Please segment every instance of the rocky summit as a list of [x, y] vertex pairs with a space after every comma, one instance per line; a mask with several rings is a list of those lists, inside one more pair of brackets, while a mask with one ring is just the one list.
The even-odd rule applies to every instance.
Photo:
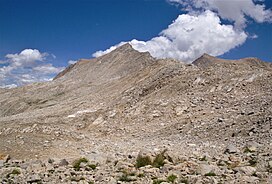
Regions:
[[133, 49], [128, 43], [107, 54], [91, 60], [81, 59], [76, 64], [71, 65], [49, 82], [32, 84], [12, 89], [0, 89], [0, 183], [83, 183], [119, 184], [123, 183], [146, 184], [165, 184], [169, 183], [202, 184], [272, 183], [272, 65], [255, 58], [248, 58], [237, 60], [224, 60], [205, 54], [189, 65], [170, 59], [155, 59], [148, 53], [141, 53]]

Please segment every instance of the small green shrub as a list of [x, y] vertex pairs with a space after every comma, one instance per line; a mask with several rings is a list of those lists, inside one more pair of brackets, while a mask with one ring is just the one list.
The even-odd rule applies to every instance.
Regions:
[[168, 182], [174, 183], [174, 182], [177, 178], [177, 176], [173, 174], [172, 174], [168, 176], [167, 179]]
[[136, 179], [129, 177], [135, 175], [135, 174], [132, 175], [127, 173], [123, 173], [123, 174], [119, 179], [119, 181], [129, 182], [134, 181], [136, 181]]
[[153, 166], [158, 168], [163, 166], [164, 165], [164, 161], [165, 157], [164, 157], [163, 153], [161, 153], [157, 155], [156, 156], [154, 160], [152, 166], [153, 164]]
[[9, 174], [17, 175], [21, 174], [20, 170], [18, 169], [13, 169], [11, 173]]
[[155, 179], [154, 181], [153, 179], [153, 184], [161, 184], [163, 182], [167, 182], [165, 180], [159, 179]]
[[179, 183], [189, 184], [189, 183], [188, 179], [184, 178], [182, 178]]
[[21, 174], [20, 170], [18, 169], [13, 169], [12, 172], [8, 173], [6, 176], [6, 178], [8, 178], [12, 175], [17, 175]]
[[142, 177], [146, 176], [142, 173], [141, 173], [137, 175], [139, 176], [138, 177], [142, 178]]
[[87, 166], [93, 170], [95, 170], [97, 166], [96, 164], [88, 164]]
[[73, 164], [73, 168], [77, 171], [81, 170], [80, 169], [80, 164], [83, 163], [88, 163], [89, 161], [89, 160], [83, 157], [84, 158], [80, 158], [80, 159], [74, 161]]
[[138, 168], [148, 165], [152, 165], [154, 167], [159, 168], [163, 166], [164, 166], [165, 162], [164, 162], [166, 159], [171, 162], [173, 162], [171, 158], [170, 157], [166, 157], [165, 154], [165, 152], [168, 150], [165, 150], [160, 153], [156, 155], [155, 160], [154, 158], [153, 163], [151, 157], [147, 155], [147, 156], [138, 155], [136, 159], [136, 165], [134, 165]]
[[148, 165], [152, 165], [152, 162], [150, 156], [144, 156], [138, 155], [136, 161], [136, 167], [138, 168]]
[[216, 174], [212, 172], [208, 172], [210, 173], [206, 173], [205, 176], [216, 176]]

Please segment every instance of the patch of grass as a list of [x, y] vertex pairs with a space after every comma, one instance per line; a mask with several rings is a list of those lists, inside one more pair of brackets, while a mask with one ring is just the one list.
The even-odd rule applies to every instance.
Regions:
[[174, 182], [177, 178], [177, 176], [173, 174], [172, 174], [168, 176], [167, 179], [168, 182], [174, 183]]
[[178, 182], [180, 183], [189, 184], [189, 183], [188, 179], [184, 178], [183, 178]]
[[21, 174], [20, 170], [18, 169], [13, 169], [11, 173], [9, 174], [17, 175]]
[[144, 156], [138, 155], [136, 161], [136, 167], [138, 168], [148, 165], [152, 165], [152, 161], [150, 157], [151, 156]]
[[93, 181], [89, 181], [88, 184], [94, 184], [94, 182]]
[[80, 158], [80, 159], [74, 161], [73, 164], [73, 168], [77, 171], [81, 170], [80, 169], [80, 164], [83, 163], [88, 163], [89, 161], [89, 160], [83, 157], [84, 158]]
[[153, 184], [161, 184], [163, 182], [167, 182], [165, 180], [159, 179], [155, 179], [154, 181], [153, 179]]
[[252, 165], [253, 167], [256, 166], [257, 162], [257, 159], [253, 158], [248, 161], [251, 167]]
[[142, 173], [141, 173], [137, 175], [139, 176], [138, 177], [142, 178], [142, 177], [146, 176]]
[[165, 156], [165, 152], [168, 150], [165, 150], [160, 153], [156, 155], [155, 160], [154, 158], [153, 163], [151, 157], [147, 155], [146, 156], [138, 155], [136, 159], [136, 165], [134, 165], [138, 168], [149, 165], [152, 165], [154, 167], [159, 168], [163, 166], [164, 166], [165, 162], [164, 162], [166, 159], [171, 162], [172, 162], [172, 160], [169, 156], [169, 158]]
[[133, 173], [133, 175], [131, 175], [132, 173], [130, 174], [126, 173], [122, 173], [124, 174], [119, 178], [119, 181], [129, 182], [134, 181], [136, 181], [136, 179], [129, 177], [134, 175], [136, 174]]
[[87, 166], [93, 170], [95, 170], [97, 166], [96, 164], [88, 164]]
[[17, 175], [21, 174], [20, 170], [18, 169], [13, 169], [11, 172], [6, 175], [6, 178], [8, 178], [12, 175]]
[[216, 176], [216, 174], [212, 172], [208, 172], [210, 173], [206, 173], [205, 176]]
[[152, 164], [153, 166], [159, 168], [163, 166], [164, 166], [164, 162], [165, 158], [164, 153], [165, 152], [160, 153], [157, 155], [156, 156]]

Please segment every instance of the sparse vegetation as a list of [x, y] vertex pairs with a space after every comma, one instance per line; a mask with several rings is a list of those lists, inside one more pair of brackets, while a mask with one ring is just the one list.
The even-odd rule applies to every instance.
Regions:
[[210, 173], [206, 173], [205, 176], [215, 176], [217, 175], [213, 172], [208, 172]]
[[20, 170], [18, 169], [13, 169], [11, 173], [10, 174], [16, 175], [21, 174]]
[[21, 174], [20, 170], [18, 169], [13, 169], [11, 173], [10, 171], [10, 173], [6, 175], [6, 178], [8, 178], [12, 175], [17, 175]]
[[162, 167], [164, 164], [164, 160], [166, 159], [165, 154], [166, 150], [162, 151], [161, 153], [157, 154], [153, 162], [152, 161], [151, 157], [148, 155], [142, 156], [144, 155], [138, 155], [136, 161], [136, 167], [138, 168], [148, 165], [153, 165], [151, 166], [159, 168]]
[[137, 174], [139, 175], [137, 176], [141, 178], [145, 176], [144, 173], [140, 173], [141, 174]]
[[124, 172], [123, 175], [119, 178], [119, 182], [120, 181], [128, 182], [135, 181], [137, 180], [135, 178], [131, 178], [131, 176], [135, 176], [135, 173], [128, 173]]
[[80, 169], [80, 164], [83, 163], [88, 163], [89, 161], [89, 160], [83, 157], [84, 158], [81, 158], [77, 160], [75, 160], [73, 164], [73, 168], [77, 171], [81, 170]]
[[136, 167], [138, 168], [148, 165], [152, 165], [152, 161], [150, 157], [151, 156], [144, 156], [138, 155], [137, 159], [136, 160]]
[[168, 182], [174, 183], [174, 182], [177, 178], [177, 176], [173, 174], [172, 174], [168, 176], [167, 179]]
[[87, 165], [89, 169], [90, 168], [93, 170], [95, 170], [97, 166], [96, 164], [89, 164]]
[[159, 179], [154, 179], [153, 182], [153, 184], [161, 184], [163, 182], [167, 182], [165, 180]]
[[179, 182], [185, 184], [189, 184], [189, 183], [188, 179], [184, 178], [182, 178], [182, 180], [181, 178]]
[[153, 166], [158, 168], [163, 166], [164, 164], [165, 156], [164, 155], [165, 151], [162, 152], [157, 155], [156, 156], [152, 164]]

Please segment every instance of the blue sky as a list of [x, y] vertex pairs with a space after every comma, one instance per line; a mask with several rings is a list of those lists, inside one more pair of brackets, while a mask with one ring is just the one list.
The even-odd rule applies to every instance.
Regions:
[[[121, 42], [136, 39], [133, 46], [140, 51], [148, 51], [157, 47], [158, 43], [169, 44], [162, 48], [156, 48], [153, 55], [157, 57], [172, 57], [182, 60], [189, 61], [198, 56], [205, 51], [222, 58], [235, 59], [246, 57], [257, 57], [266, 61], [272, 61], [272, 26], [270, 18], [265, 19], [261, 17], [262, 11], [267, 13], [272, 7], [272, 0], [259, 1], [245, 0], [249, 2], [248, 8], [256, 9], [256, 14], [260, 13], [259, 17], [246, 12], [242, 15], [246, 22], [228, 16], [226, 11], [218, 4], [207, 4], [204, 9], [197, 6], [194, 1], [202, 4], [205, 0], [132, 0], [10, 0], [0, 0], [0, 86], [17, 85], [23, 85], [31, 82], [48, 80], [62, 69], [68, 65], [68, 61], [83, 58], [91, 58], [93, 53], [100, 50], [103, 55], [105, 50]], [[213, 48], [208, 48], [210, 40], [206, 40], [205, 48], [198, 48], [193, 55], [187, 55], [185, 48], [180, 52], [181, 43], [191, 44], [192, 34], [188, 34], [185, 39], [179, 29], [184, 28], [181, 22], [197, 17], [194, 24], [189, 26], [196, 26], [204, 21], [212, 20], [214, 25], [221, 24], [232, 25], [233, 27], [223, 27], [215, 33], [219, 35], [218, 40], [225, 36], [233, 42], [220, 50]], [[228, 42], [223, 41], [214, 43], [216, 47]], [[172, 54], [168, 49], [173, 48], [173, 42], [177, 43]], [[265, 6], [262, 10], [256, 8], [257, 4]], [[230, 31], [229, 35], [223, 35], [222, 31]], [[168, 53], [157, 54], [162, 50]], [[40, 72], [47, 67], [48, 71]], [[177, 17], [182, 14], [189, 16]], [[248, 5], [241, 4], [241, 8]], [[218, 17], [222, 23], [217, 22]], [[161, 36], [157, 36], [164, 30]], [[20, 77], [26, 80], [20, 81]], [[169, 25], [174, 25], [168, 29]]]
[[56, 55], [57, 61], [55, 64], [62, 66], [66, 65], [68, 60], [75, 60], [81, 58], [90, 58], [93, 53], [98, 50], [104, 49], [121, 41], [127, 41], [135, 38], [145, 40], [149, 39], [156, 35], [174, 20], [181, 11], [163, 0], [154, 1], [130, 0], [49, 0], [0, 0], [0, 23], [1, 27], [0, 32], [0, 50], [1, 58], [10, 53], [17, 53], [27, 48], [35, 48], [43, 52], [47, 52]]

